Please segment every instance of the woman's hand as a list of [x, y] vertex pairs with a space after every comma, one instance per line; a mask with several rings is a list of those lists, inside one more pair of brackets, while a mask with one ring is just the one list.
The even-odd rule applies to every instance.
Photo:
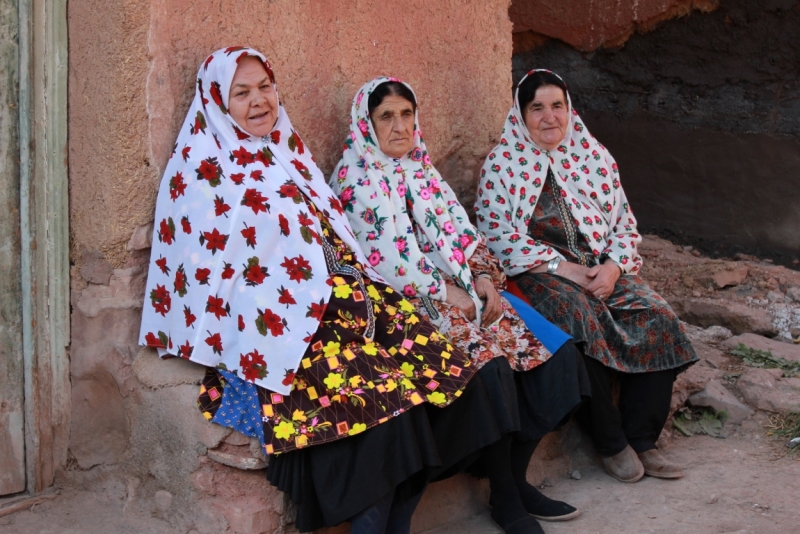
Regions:
[[463, 289], [454, 285], [446, 284], [447, 290], [447, 295], [446, 302], [462, 311], [469, 321], [474, 321], [476, 317], [476, 312], [475, 303], [467, 292]]
[[491, 279], [486, 277], [479, 277], [475, 279], [475, 285], [478, 296], [485, 302], [482, 312], [482, 326], [487, 327], [498, 319], [501, 315], [503, 310], [500, 296], [495, 287]]
[[595, 266], [588, 270], [587, 276], [591, 279], [590, 283], [583, 287], [597, 298], [602, 301], [608, 298], [613, 292], [616, 282], [621, 275], [621, 269], [616, 263], [611, 260], [606, 260], [603, 264]]
[[[593, 280], [592, 278], [588, 276], [590, 269], [579, 264], [562, 260], [559, 264], [555, 275], [568, 279], [584, 288], [588, 286]], [[531, 270], [532, 272], [543, 273], [547, 273], [547, 264], [545, 263]]]

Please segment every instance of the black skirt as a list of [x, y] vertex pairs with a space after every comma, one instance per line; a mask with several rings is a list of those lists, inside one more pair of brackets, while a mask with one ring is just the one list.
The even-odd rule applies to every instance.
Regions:
[[[444, 479], [462, 470], [479, 456], [482, 449], [500, 439], [502, 433], [519, 427], [519, 417], [502, 413], [507, 410], [516, 413], [516, 396], [498, 395], [494, 366], [487, 365], [473, 376], [460, 398], [445, 408], [437, 408], [426, 403], [355, 436], [270, 457], [267, 475], [269, 482], [288, 495], [297, 508], [295, 527], [302, 532], [338, 525], [370, 506], [394, 490], [396, 500], [401, 501], [422, 491], [428, 482]], [[505, 381], [505, 389], [514, 392], [513, 373]]]
[[572, 341], [568, 341], [544, 363], [529, 371], [514, 373], [519, 404], [520, 430], [518, 438], [522, 441], [540, 439], [550, 432], [565, 424], [580, 405], [583, 398], [591, 397], [591, 389], [588, 374], [580, 352]]

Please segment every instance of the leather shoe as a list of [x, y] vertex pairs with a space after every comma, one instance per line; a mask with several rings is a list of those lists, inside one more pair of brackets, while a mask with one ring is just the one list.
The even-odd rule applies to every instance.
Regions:
[[606, 471], [613, 477], [625, 483], [632, 483], [641, 479], [645, 475], [645, 470], [638, 456], [628, 444], [624, 450], [614, 456], [602, 459]]
[[645, 474], [654, 477], [668, 479], [675, 479], [683, 477], [682, 469], [677, 465], [669, 461], [656, 449], [652, 449], [647, 451], [637, 454], [640, 461], [644, 468]]

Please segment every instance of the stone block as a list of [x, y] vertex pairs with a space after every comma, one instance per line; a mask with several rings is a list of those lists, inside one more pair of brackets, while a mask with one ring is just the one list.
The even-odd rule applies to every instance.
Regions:
[[716, 288], [720, 289], [732, 286], [737, 286], [743, 283], [749, 272], [747, 265], [740, 265], [727, 269], [720, 270], [712, 274], [713, 282]]
[[70, 432], [70, 450], [82, 469], [88, 469], [96, 465], [112, 464], [118, 461], [128, 446], [130, 435], [130, 426], [124, 406], [123, 398], [115, 381], [111, 374], [102, 371], [90, 376], [72, 380], [72, 408]]
[[270, 534], [277, 531], [281, 525], [281, 518], [279, 514], [269, 506], [258, 501], [247, 501], [241, 500], [223, 509], [223, 513], [229, 524], [230, 530], [238, 534]]
[[701, 362], [690, 367], [678, 376], [674, 384], [672, 397], [670, 407], [671, 414], [682, 407], [692, 395], [704, 389], [709, 382], [719, 377], [723, 372], [706, 365]]
[[95, 250], [87, 250], [82, 254], [80, 272], [82, 278], [89, 283], [103, 285], [108, 285], [113, 272], [113, 268], [99, 251]]
[[184, 384], [199, 385], [205, 373], [205, 367], [181, 358], [160, 359], [155, 349], [142, 347], [133, 363], [133, 370], [140, 382], [149, 388], [156, 389]]
[[224, 440], [225, 443], [234, 446], [238, 446], [249, 445], [251, 438], [237, 431], [232, 431]]
[[728, 339], [722, 343], [722, 347], [728, 350], [736, 348], [739, 344], [743, 344], [748, 347], [759, 350], [771, 352], [775, 356], [783, 358], [790, 361], [800, 361], [800, 345], [784, 342], [749, 333], [745, 333]]
[[207, 456], [218, 463], [243, 470], [256, 470], [265, 469], [267, 465], [264, 459], [251, 456], [248, 446], [245, 454], [226, 451], [208, 450]]
[[136, 227], [130, 239], [127, 244], [127, 250], [131, 252], [150, 248], [152, 244], [153, 228], [153, 224], [151, 221], [150, 223]]
[[718, 343], [733, 336], [732, 332], [729, 329], [722, 326], [715, 325], [703, 328], [686, 323], [683, 324], [690, 339], [693, 343], [701, 342], [702, 343]]
[[790, 299], [795, 302], [800, 302], [800, 287], [796, 286], [795, 286], [788, 288], [786, 292], [786, 296]]
[[705, 298], [694, 298], [686, 299], [676, 298], [671, 303], [673, 308], [680, 318], [686, 322], [706, 328], [710, 326], [719, 325], [727, 328], [737, 335], [742, 333], [751, 332], [764, 335], [777, 335], [777, 330], [773, 325], [768, 311], [760, 308], [751, 308], [741, 303]]
[[800, 410], [800, 379], [795, 378], [789, 379], [782, 379], [782, 371], [778, 369], [764, 369], [748, 368], [743, 373], [737, 383], [737, 388], [748, 405], [763, 411], [784, 414]]
[[704, 389], [690, 396], [688, 400], [688, 405], [696, 407], [709, 407], [719, 412], [725, 410], [728, 414], [728, 421], [734, 424], [738, 424], [755, 412], [743, 404], [729, 391], [726, 389], [722, 383], [715, 379], [708, 382]]

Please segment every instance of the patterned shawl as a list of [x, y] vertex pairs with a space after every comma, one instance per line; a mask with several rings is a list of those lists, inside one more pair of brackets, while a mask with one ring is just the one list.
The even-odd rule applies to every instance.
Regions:
[[[331, 177], [331, 187], [337, 192], [362, 247], [370, 263], [383, 277], [409, 297], [419, 296], [444, 301], [447, 297], [445, 284], [439, 275], [437, 268], [453, 276], [470, 295], [476, 304], [478, 325], [482, 305], [476, 294], [470, 269], [467, 262], [479, 243], [479, 234], [455, 195], [432, 164], [415, 115], [414, 148], [404, 157], [394, 160], [380, 150], [367, 105], [370, 93], [380, 84], [398, 79], [381, 77], [366, 84], [359, 90], [352, 104], [349, 135], [345, 142], [342, 159]], [[411, 219], [416, 220], [416, 233]]]
[[292, 383], [284, 377], [295, 370], [317, 328], [331, 291], [317, 217], [311, 216], [301, 193], [312, 199], [320, 210], [325, 210], [336, 233], [359, 255], [359, 261], [366, 264], [339, 203], [280, 104], [277, 122], [269, 136], [257, 139], [238, 127], [227, 111], [229, 91], [239, 60], [249, 55], [261, 59], [272, 79], [272, 71], [265, 56], [250, 48], [234, 47], [213, 52], [200, 67], [195, 95], [163, 177], [157, 199], [154, 235], [139, 343], [157, 348], [162, 356], [175, 355], [209, 366], [218, 366], [272, 391], [288, 395]]
[[488, 237], [488, 246], [499, 257], [508, 275], [519, 274], [560, 255], [545, 243], [538, 241], [527, 235], [528, 226], [550, 167], [582, 235], [597, 258], [608, 257], [619, 265], [627, 273], [637, 273], [642, 262], [636, 248], [641, 239], [637, 233], [636, 222], [620, 184], [617, 165], [608, 150], [589, 133], [567, 95], [570, 117], [566, 136], [554, 151], [544, 150], [533, 143], [524, 122], [518, 99], [519, 85], [536, 70], [529, 72], [520, 82], [498, 145], [490, 152], [481, 171], [476, 207], [478, 226]]

